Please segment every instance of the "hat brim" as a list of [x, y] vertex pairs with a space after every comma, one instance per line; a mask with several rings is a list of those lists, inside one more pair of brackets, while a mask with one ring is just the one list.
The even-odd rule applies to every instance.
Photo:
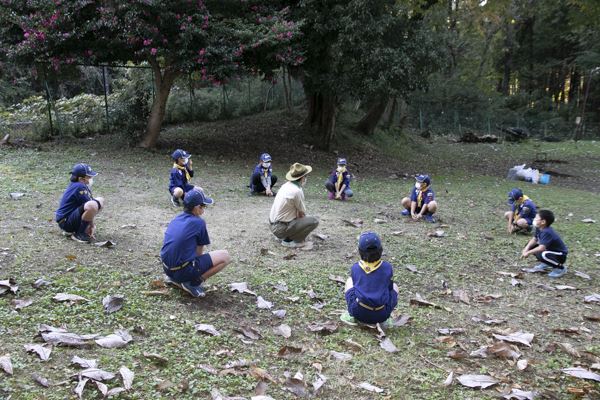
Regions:
[[205, 197], [203, 202], [202, 205], [210, 205], [214, 203], [214, 200], [211, 198]]
[[300, 175], [301, 176], [294, 177], [291, 175], [291, 171], [288, 171], [286, 175], [286, 180], [291, 181], [296, 181], [300, 179], [305, 176], [311, 172], [312, 172], [312, 167], [308, 165], [305, 165], [305, 166], [307, 170], [304, 174]]
[[98, 173], [94, 171], [90, 171], [92, 172], [86, 173], [86, 176], [94, 177], [98, 175]]

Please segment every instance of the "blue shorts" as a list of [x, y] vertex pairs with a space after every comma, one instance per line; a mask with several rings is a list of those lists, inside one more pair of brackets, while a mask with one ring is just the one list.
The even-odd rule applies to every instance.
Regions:
[[76, 209], [63, 219], [63, 222], [59, 223], [59, 227], [64, 231], [69, 233], [73, 233], [78, 231], [82, 219], [82, 215], [84, 211], [84, 204]]
[[210, 254], [206, 253], [204, 255], [198, 256], [184, 268], [179, 270], [173, 271], [168, 270], [167, 268], [163, 266], [164, 272], [168, 276], [174, 281], [180, 283], [185, 282], [189, 282], [194, 286], [200, 285], [202, 282], [201, 276], [213, 267], [213, 263]]
[[360, 322], [370, 324], [381, 323], [387, 320], [390, 316], [394, 308], [396, 307], [398, 299], [398, 295], [395, 290], [391, 290], [389, 302], [381, 310], [373, 311], [375, 310], [370, 310], [360, 305], [356, 296], [355, 288], [350, 288], [345, 294], [349, 314]]

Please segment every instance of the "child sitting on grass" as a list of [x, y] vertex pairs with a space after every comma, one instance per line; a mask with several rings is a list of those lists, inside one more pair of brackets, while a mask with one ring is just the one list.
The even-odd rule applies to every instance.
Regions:
[[382, 323], [388, 319], [397, 304], [398, 296], [398, 287], [393, 281], [393, 268], [390, 263], [381, 259], [383, 250], [381, 241], [378, 235], [372, 231], [360, 234], [358, 248], [361, 259], [351, 267], [350, 274], [345, 286], [345, 295], [348, 311], [341, 315], [341, 321], [354, 326], [357, 322], [368, 324]]
[[417, 175], [415, 178], [415, 185], [411, 190], [409, 197], [405, 197], [400, 201], [404, 210], [400, 213], [404, 216], [411, 216], [413, 220], [417, 221], [422, 219], [431, 223], [435, 223], [435, 219], [434, 214], [437, 210], [437, 203], [435, 200], [435, 195], [431, 187], [431, 178], [427, 175]]
[[181, 206], [181, 201], [184, 197], [186, 193], [194, 189], [202, 191], [202, 188], [190, 184], [190, 180], [194, 175], [192, 164], [191, 156], [192, 155], [181, 149], [177, 149], [172, 154], [172, 158], [174, 163], [170, 173], [169, 191], [171, 195], [171, 203], [176, 207]]
[[513, 188], [508, 195], [508, 203], [512, 208], [512, 210], [505, 213], [505, 218], [507, 219], [508, 223], [507, 229], [508, 233], [531, 233], [533, 220], [537, 212], [535, 203], [527, 196], [523, 194], [522, 190], [518, 188]]
[[541, 263], [537, 265], [533, 268], [534, 272], [541, 272], [552, 271], [547, 275], [552, 278], [560, 278], [567, 272], [567, 268], [564, 264], [566, 261], [568, 249], [560, 237], [551, 226], [555, 219], [554, 214], [548, 210], [540, 210], [533, 220], [533, 224], [536, 229], [534, 237], [530, 240], [522, 251], [521, 258], [525, 258], [533, 254]]
[[347, 168], [347, 160], [344, 158], [338, 158], [336, 170], [332, 171], [330, 176], [325, 183], [325, 187], [327, 188], [329, 200], [346, 200], [353, 196], [353, 192], [350, 188], [350, 181], [351, 175]]

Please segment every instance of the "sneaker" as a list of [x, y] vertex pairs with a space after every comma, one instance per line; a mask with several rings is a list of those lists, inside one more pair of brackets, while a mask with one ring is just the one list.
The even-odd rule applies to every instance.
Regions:
[[171, 202], [174, 207], [180, 207], [181, 205], [179, 198], [175, 197], [176, 196], [171, 196]]
[[425, 214], [423, 217], [424, 220], [430, 223], [435, 223], [436, 221], [433, 215], [431, 214]]
[[351, 326], [355, 326], [358, 325], [358, 324], [354, 317], [353, 317], [346, 311], [340, 315], [340, 320], [344, 323]]
[[531, 271], [532, 272], [547, 272], [553, 269], [552, 268], [552, 267], [543, 263], [540, 263], [532, 268]]
[[401, 213], [402, 216], [409, 216], [411, 215], [410, 210], [404, 209]]
[[553, 268], [551, 272], [548, 275], [548, 277], [553, 278], [559, 278], [565, 275], [567, 271], [567, 267], [565, 266], [561, 267], [563, 268]]
[[288, 241], [282, 240], [281, 244], [285, 247], [293, 248], [297, 248], [304, 247], [306, 243], [304, 242]]
[[92, 239], [87, 233], [83, 232], [81, 233], [76, 233], [72, 235], [71, 234], [71, 239], [78, 242], [83, 243], [91, 243]]
[[70, 237], [75, 234], [75, 232], [71, 232], [61, 231], [61, 234], [66, 237]]
[[181, 289], [182, 287], [181, 283], [175, 281], [167, 275], [165, 275], [164, 280], [165, 285]]
[[182, 289], [188, 293], [193, 297], [198, 298], [205, 297], [206, 294], [203, 287], [200, 285], [196, 286], [192, 286], [190, 282], [183, 282], [179, 285], [181, 285], [181, 289]]

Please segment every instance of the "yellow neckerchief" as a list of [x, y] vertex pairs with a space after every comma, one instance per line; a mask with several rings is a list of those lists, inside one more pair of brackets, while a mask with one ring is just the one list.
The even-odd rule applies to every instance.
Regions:
[[337, 174], [337, 181], [336, 185], [338, 189], [341, 187], [341, 184], [343, 180], [343, 175], [345, 171], [346, 173], [346, 168], [344, 167], [341, 172], [336, 170]]
[[368, 262], [363, 260], [359, 260], [359, 265], [366, 274], [373, 272], [378, 269], [381, 265], [383, 261], [381, 259], [373, 262]]
[[185, 171], [186, 178], [188, 182], [191, 180], [191, 177], [186, 167], [184, 166], [180, 166], [179, 164], [175, 163], [174, 163], [173, 167], [183, 171]]
[[427, 184], [424, 188], [420, 189], [418, 194], [417, 197], [417, 208], [421, 208], [423, 199], [423, 194], [429, 187]]
[[263, 168], [263, 172], [266, 179], [268, 176], [269, 168], [265, 168], [262, 166], [262, 162], [261, 165], [262, 170]]
[[526, 200], [529, 200], [529, 197], [525, 195], [524, 194], [520, 200], [515, 202], [517, 206], [514, 211], [513, 221], [515, 221], [515, 223], [519, 215], [519, 205], [523, 204]]

